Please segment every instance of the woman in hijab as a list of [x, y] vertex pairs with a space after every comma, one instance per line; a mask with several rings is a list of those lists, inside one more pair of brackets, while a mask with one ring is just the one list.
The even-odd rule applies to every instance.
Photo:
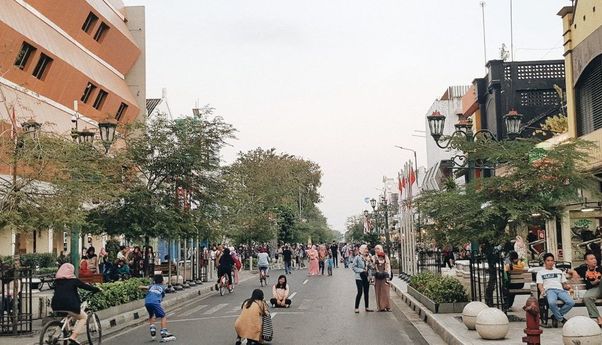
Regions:
[[237, 340], [236, 344], [240, 345], [242, 338], [246, 338], [249, 345], [254, 344], [262, 344], [262, 317], [265, 315], [269, 315], [268, 307], [264, 300], [264, 296], [263, 291], [259, 289], [255, 289], [252, 293], [252, 297], [244, 301], [241, 307], [242, 311], [235, 323], [235, 328], [237, 335]]
[[318, 252], [316, 249], [316, 245], [312, 246], [310, 250], [306, 251], [308, 252], [309, 262], [309, 270], [308, 275], [312, 276], [314, 275], [318, 275], [319, 273]]
[[391, 273], [391, 269], [390, 260], [384, 251], [382, 245], [375, 245], [375, 256], [374, 260], [375, 268], [375, 293], [378, 311], [390, 311], [390, 287], [389, 280]]
[[64, 263], [56, 273], [54, 295], [52, 299], [51, 306], [54, 311], [65, 311], [72, 317], [77, 320], [74, 328], [69, 340], [69, 345], [77, 345], [81, 344], [77, 340], [77, 336], [84, 331], [87, 318], [87, 314], [81, 308], [81, 301], [78, 293], [78, 289], [82, 289], [94, 292], [101, 290], [78, 279], [74, 273], [74, 266], [70, 263]]

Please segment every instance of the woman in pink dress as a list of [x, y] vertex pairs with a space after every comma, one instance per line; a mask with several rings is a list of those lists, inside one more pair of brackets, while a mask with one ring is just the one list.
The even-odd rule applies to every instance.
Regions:
[[309, 270], [308, 275], [312, 276], [314, 275], [318, 275], [319, 271], [318, 258], [318, 251], [317, 251], [315, 246], [312, 246], [310, 250], [308, 250], [309, 266]]

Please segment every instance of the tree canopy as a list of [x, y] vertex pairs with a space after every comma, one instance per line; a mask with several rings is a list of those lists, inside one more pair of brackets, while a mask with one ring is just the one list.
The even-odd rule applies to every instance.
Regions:
[[532, 140], [497, 141], [487, 140], [479, 140], [475, 142], [458, 141], [452, 146], [467, 153], [471, 159], [481, 165], [496, 166], [496, 176], [476, 179], [465, 185], [459, 185], [450, 180], [444, 190], [423, 192], [416, 202], [417, 209], [426, 217], [427, 221], [423, 227], [429, 230], [430, 235], [444, 243], [460, 244], [475, 240], [485, 243], [499, 244], [505, 240], [506, 229], [510, 222], [517, 225], [530, 223], [534, 216], [550, 217], [556, 214], [562, 205], [570, 202], [581, 201], [579, 191], [588, 189], [593, 190], [594, 182], [586, 170], [591, 144], [581, 140], [572, 140], [544, 149], [537, 147], [537, 142]]

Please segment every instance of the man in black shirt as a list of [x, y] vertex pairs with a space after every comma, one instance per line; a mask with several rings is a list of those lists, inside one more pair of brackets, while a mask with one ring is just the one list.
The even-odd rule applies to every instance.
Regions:
[[598, 265], [596, 257], [593, 252], [587, 252], [584, 256], [584, 264], [581, 265], [574, 270], [585, 282], [587, 290], [583, 299], [583, 301], [587, 309], [590, 318], [596, 318], [599, 325], [602, 325], [602, 318], [599, 313], [595, 303], [597, 298], [602, 298], [602, 287], [600, 283], [602, 276], [602, 268]]
[[334, 263], [334, 267], [338, 268], [338, 246], [336, 243], [336, 241], [333, 241], [331, 246], [330, 247]]
[[286, 245], [282, 253], [284, 262], [285, 269], [285, 273], [287, 274], [291, 274], [292, 273], [291, 269], [292, 257], [292, 251], [291, 251], [289, 246], [287, 245]]

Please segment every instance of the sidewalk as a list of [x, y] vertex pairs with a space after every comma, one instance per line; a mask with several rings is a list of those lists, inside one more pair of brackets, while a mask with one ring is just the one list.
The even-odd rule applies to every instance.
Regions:
[[[510, 322], [510, 328], [507, 337], [502, 340], [487, 340], [481, 339], [476, 331], [469, 331], [462, 322], [461, 314], [434, 314], [407, 293], [407, 282], [396, 278], [392, 282], [392, 286], [393, 292], [399, 296], [420, 318], [430, 326], [432, 330], [440, 336], [447, 344], [456, 345], [463, 345], [468, 344], [472, 345], [489, 344], [519, 345], [523, 344], [522, 339], [526, 322], [522, 321]], [[562, 344], [562, 328], [542, 328], [543, 332], [541, 339], [541, 344]], [[522, 305], [521, 300], [517, 300], [512, 310], [516, 311], [509, 314], [514, 317], [524, 319], [525, 315], [517, 306]], [[587, 316], [587, 312], [585, 308], [581, 307], [572, 309], [568, 316], [582, 315]]]
[[[108, 336], [125, 328], [146, 322], [147, 318], [147, 313], [144, 304], [144, 299], [117, 306], [97, 312], [101, 322], [103, 338]], [[194, 298], [202, 297], [211, 292], [214, 285], [214, 281], [208, 281], [200, 285], [166, 295], [162, 303], [166, 311], [170, 312], [187, 304]], [[40, 332], [43, 326], [43, 320], [34, 320], [32, 325], [33, 331], [31, 334], [16, 336], [0, 336], [0, 345], [37, 345]], [[255, 271], [246, 271], [239, 271], [239, 281], [243, 282], [254, 277]], [[80, 341], [84, 340], [85, 336], [81, 335]]]

